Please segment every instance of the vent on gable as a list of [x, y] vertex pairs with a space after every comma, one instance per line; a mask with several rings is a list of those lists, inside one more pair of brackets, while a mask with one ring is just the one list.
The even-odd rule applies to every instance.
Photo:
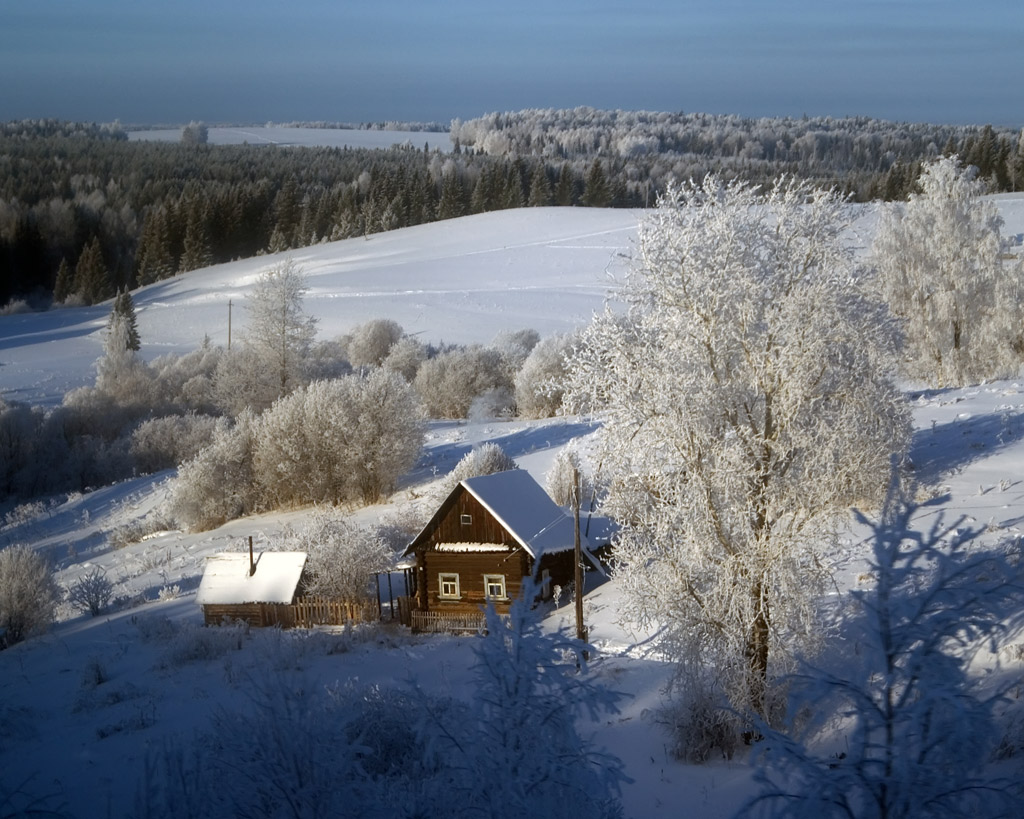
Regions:
[[472, 516], [469, 514], [462, 514], [460, 517], [460, 521], [462, 525], [466, 526], [472, 524]]

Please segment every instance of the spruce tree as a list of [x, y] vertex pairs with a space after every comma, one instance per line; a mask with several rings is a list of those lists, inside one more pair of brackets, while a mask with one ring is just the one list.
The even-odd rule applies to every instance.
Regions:
[[547, 175], [546, 169], [543, 163], [538, 163], [533, 172], [531, 179], [529, 198], [529, 205], [532, 207], [541, 207], [550, 205], [552, 200], [552, 194], [551, 185]]
[[83, 249], [78, 260], [75, 271], [74, 292], [80, 293], [87, 304], [94, 304], [109, 297], [113, 291], [109, 272], [106, 267], [103, 257], [102, 250], [98, 237], [94, 237]]
[[136, 352], [140, 351], [140, 338], [137, 327], [137, 321], [132, 297], [126, 286], [123, 290], [119, 291], [114, 300], [107, 328], [112, 330], [116, 320], [121, 319], [125, 327], [124, 336], [126, 349]]
[[603, 166], [599, 159], [595, 159], [588, 170], [583, 197], [583, 204], [588, 207], [609, 207], [612, 201], [612, 195]]
[[55, 302], [62, 303], [73, 293], [74, 277], [66, 258], [62, 257], [55, 281], [53, 297]]

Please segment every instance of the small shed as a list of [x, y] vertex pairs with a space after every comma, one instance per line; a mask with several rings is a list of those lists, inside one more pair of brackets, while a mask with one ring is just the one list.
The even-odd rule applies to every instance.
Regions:
[[[553, 586], [571, 584], [574, 574], [575, 521], [572, 515], [557, 505], [527, 471], [518, 469], [462, 480], [440, 505], [424, 529], [410, 543], [404, 555], [415, 557], [412, 598], [413, 622], [428, 620], [430, 616], [479, 615], [483, 606], [491, 602], [499, 612], [507, 612], [512, 601], [519, 596], [524, 578], [536, 577], [542, 597], [550, 595]], [[580, 535], [583, 560], [599, 569], [599, 563], [590, 555], [588, 539]]]
[[305, 552], [279, 552], [263, 551], [254, 556], [251, 552], [221, 553], [208, 557], [196, 600], [202, 606], [205, 624], [214, 625], [226, 620], [243, 620], [254, 626], [268, 626], [281, 624], [280, 607], [294, 604], [300, 588], [307, 557]]

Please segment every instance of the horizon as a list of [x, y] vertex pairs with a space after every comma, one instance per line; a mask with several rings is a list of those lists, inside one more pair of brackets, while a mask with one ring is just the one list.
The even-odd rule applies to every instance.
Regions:
[[731, 0], [707, 8], [698, 3], [644, 0], [625, 10], [610, 2], [541, 4], [527, 0], [513, 8], [451, 0], [441, 12], [431, 5], [399, 0], [369, 8], [312, 0], [287, 10], [267, 0], [254, 0], [241, 15], [235, 5], [187, 0], [169, 7], [110, 0], [60, 6], [36, 0], [10, 0], [0, 11], [0, 116], [7, 120], [47, 118], [131, 124], [305, 122], [450, 122], [496, 111], [587, 106], [603, 110], [683, 111], [746, 117], [861, 117], [898, 122], [1019, 127], [1024, 123], [1024, 6], [1015, 0], [984, 0], [969, 8], [950, 0], [870, 0], [852, 5], [829, 0], [781, 0], [770, 5]]

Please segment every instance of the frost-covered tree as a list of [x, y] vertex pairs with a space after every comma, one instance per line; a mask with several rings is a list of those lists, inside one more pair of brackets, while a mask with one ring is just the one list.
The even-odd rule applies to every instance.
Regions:
[[910, 417], [888, 374], [895, 336], [883, 306], [864, 292], [842, 238], [847, 203], [834, 192], [783, 179], [764, 192], [738, 182], [726, 184], [710, 176], [702, 182], [670, 188], [640, 228], [638, 263], [620, 292], [627, 311], [608, 310], [588, 327], [569, 362], [568, 405], [589, 410], [603, 419], [603, 464], [609, 485], [606, 506], [622, 526], [615, 544], [616, 568], [624, 588], [624, 615], [645, 624], [661, 624], [661, 647], [679, 663], [679, 681], [694, 686], [709, 684], [741, 711], [769, 714], [769, 684], [794, 647], [812, 643], [817, 633], [812, 602], [824, 574], [816, 550], [833, 535], [838, 518], [855, 502], [880, 500], [886, 488], [891, 457], [905, 452]]
[[307, 289], [305, 275], [292, 259], [288, 259], [264, 271], [247, 297], [245, 305], [249, 315], [249, 325], [244, 336], [244, 344], [255, 352], [258, 360], [271, 374], [277, 391], [275, 398], [285, 395], [303, 382], [303, 366], [316, 334], [316, 320], [304, 313], [302, 301]]
[[374, 319], [353, 328], [348, 344], [348, 357], [352, 367], [380, 366], [392, 348], [403, 336], [402, 327], [395, 321], [388, 319]]
[[892, 311], [904, 321], [906, 340], [904, 357], [907, 374], [936, 386], [957, 386], [1012, 374], [1020, 362], [1012, 347], [1021, 335], [1021, 298], [1024, 270], [1021, 261], [1006, 253], [1000, 232], [1002, 221], [993, 202], [983, 199], [985, 184], [976, 178], [976, 168], [962, 166], [956, 156], [938, 159], [923, 170], [919, 182], [921, 193], [911, 194], [908, 203], [884, 209], [873, 249], [883, 291]]
[[110, 317], [108, 323], [108, 330], [112, 328], [116, 317], [120, 317], [127, 326], [127, 345], [130, 350], [138, 352], [141, 346], [140, 338], [137, 327], [137, 320], [133, 300], [128, 289], [124, 287], [114, 298]]
[[572, 443], [559, 452], [545, 476], [545, 489], [557, 505], [566, 507], [574, 505], [578, 500], [582, 508], [586, 509], [591, 504], [595, 491], [593, 478], [584, 468], [579, 453]]
[[566, 374], [566, 356], [570, 350], [575, 337], [569, 334], [555, 334], [544, 339], [537, 344], [523, 362], [514, 380], [517, 411], [520, 416], [526, 418], [542, 418], [555, 416], [561, 408]]
[[398, 373], [408, 382], [413, 382], [421, 364], [426, 360], [427, 356], [426, 350], [421, 342], [411, 336], [405, 336], [397, 341], [390, 349], [381, 366], [385, 368]]
[[52, 577], [49, 566], [41, 556], [27, 546], [13, 545], [0, 550], [0, 629], [7, 644], [13, 644], [44, 630], [52, 623], [60, 592]]
[[311, 502], [334, 503], [358, 500], [371, 504], [393, 489], [399, 477], [412, 467], [421, 451], [424, 430], [422, 409], [412, 388], [396, 373], [377, 369], [365, 377], [353, 375], [331, 381], [316, 381], [277, 401], [261, 418], [255, 457], [255, 468], [265, 501], [272, 506]]
[[358, 525], [334, 510], [317, 510], [305, 524], [285, 538], [285, 549], [307, 552], [306, 577], [306, 591], [310, 594], [350, 601], [361, 601], [367, 599], [372, 589], [374, 574], [387, 571], [394, 565], [395, 553], [385, 541], [374, 529]]
[[486, 442], [472, 449], [462, 457], [453, 469], [437, 486], [435, 494], [439, 495], [438, 502], [448, 495], [462, 480], [474, 477], [487, 475], [519, 468], [515, 460], [511, 457], [498, 445], [492, 442]]
[[180, 466], [172, 492], [170, 505], [171, 515], [180, 523], [191, 530], [206, 530], [256, 510], [259, 504], [254, 465], [258, 420], [251, 411], [244, 411], [236, 418], [233, 427], [219, 426], [215, 430], [213, 442]]
[[992, 666], [982, 655], [994, 649], [1010, 633], [1006, 625], [1019, 621], [1024, 592], [1020, 565], [1012, 565], [1002, 550], [979, 549], [974, 542], [980, 532], [959, 521], [947, 526], [938, 515], [925, 531], [916, 528], [913, 518], [923, 510], [894, 489], [877, 521], [858, 516], [873, 534], [869, 589], [852, 591], [844, 636], [857, 650], [842, 653], [842, 668], [833, 671], [809, 667], [791, 679], [792, 695], [803, 725], [789, 736], [770, 731], [758, 764], [762, 792], [742, 815], [823, 819], [846, 817], [897, 819], [915, 817], [1020, 816], [1024, 807], [1021, 797], [984, 769], [1000, 737], [995, 714], [1013, 680], [1003, 689], [978, 668]]
[[497, 350], [474, 345], [466, 348], [451, 350], [423, 362], [416, 375], [414, 386], [422, 398], [430, 416], [438, 418], [467, 418], [474, 400], [494, 390], [511, 390], [511, 384], [504, 365], [504, 360]]
[[68, 588], [67, 597], [69, 603], [76, 608], [94, 617], [99, 615], [110, 602], [113, 595], [113, 585], [107, 577], [105, 572], [97, 567], [82, 576]]
[[104, 337], [103, 355], [96, 363], [95, 389], [122, 405], [139, 405], [152, 406], [155, 399], [155, 385], [153, 373], [136, 352], [137, 334], [133, 329], [133, 317], [114, 309], [110, 316], [109, 324]]

